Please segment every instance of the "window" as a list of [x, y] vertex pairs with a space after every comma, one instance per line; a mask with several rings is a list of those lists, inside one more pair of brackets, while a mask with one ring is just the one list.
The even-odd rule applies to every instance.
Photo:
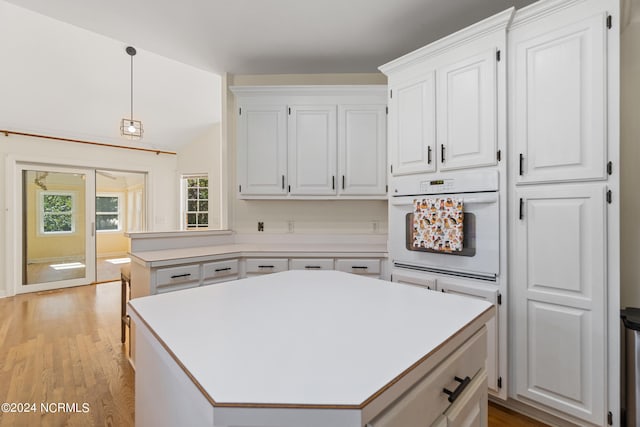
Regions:
[[40, 232], [43, 234], [69, 234], [75, 232], [75, 194], [70, 192], [64, 192], [44, 191], [40, 193]]
[[122, 229], [121, 224], [120, 210], [121, 202], [121, 196], [117, 194], [102, 193], [96, 196], [96, 231], [119, 231]]
[[209, 197], [208, 178], [205, 174], [201, 176], [183, 176], [183, 183], [185, 224], [184, 225], [186, 229], [203, 228], [208, 228], [208, 213]]

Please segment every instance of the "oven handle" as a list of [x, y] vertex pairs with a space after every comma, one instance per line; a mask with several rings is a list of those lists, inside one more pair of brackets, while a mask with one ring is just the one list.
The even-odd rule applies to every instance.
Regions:
[[[462, 197], [464, 204], [483, 204], [498, 203], [498, 195], [482, 196], [473, 195], [468, 197]], [[413, 200], [421, 198], [428, 198], [433, 197], [437, 199], [438, 195], [419, 195], [415, 196], [411, 196], [395, 197], [390, 200], [392, 206], [407, 206], [413, 204]]]

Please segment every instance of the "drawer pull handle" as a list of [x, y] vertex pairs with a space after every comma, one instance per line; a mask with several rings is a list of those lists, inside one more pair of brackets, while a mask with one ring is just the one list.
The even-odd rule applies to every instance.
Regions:
[[221, 268], [215, 269], [215, 272], [227, 271], [231, 270], [231, 267], [227, 267], [225, 268]]
[[276, 267], [273, 265], [259, 265], [258, 268], [267, 268], [272, 269]]
[[368, 269], [368, 266], [353, 266], [350, 268], [355, 269]]
[[449, 396], [448, 401], [452, 404], [460, 395], [469, 384], [471, 380], [469, 376], [467, 376], [463, 379], [460, 378], [456, 376], [453, 378], [460, 383], [453, 392], [444, 387], [443, 392]]
[[321, 269], [321, 266], [313, 265], [307, 265], [303, 268], [308, 269]]
[[186, 274], [173, 275], [172, 274], [171, 279], [180, 278], [191, 276], [191, 273], [184, 273]]

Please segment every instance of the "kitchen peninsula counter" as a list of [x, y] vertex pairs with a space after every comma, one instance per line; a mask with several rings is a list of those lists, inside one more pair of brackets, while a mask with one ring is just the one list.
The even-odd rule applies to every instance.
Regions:
[[[129, 301], [129, 313], [137, 326], [136, 353], [136, 426], [196, 426], [362, 427], [368, 424], [373, 427], [425, 425], [472, 408], [485, 418], [479, 425], [486, 425], [486, 375], [484, 371], [486, 352], [485, 323], [493, 317], [495, 308], [486, 302], [336, 271], [288, 271], [137, 299]], [[444, 392], [445, 387], [456, 394], [453, 399]]]

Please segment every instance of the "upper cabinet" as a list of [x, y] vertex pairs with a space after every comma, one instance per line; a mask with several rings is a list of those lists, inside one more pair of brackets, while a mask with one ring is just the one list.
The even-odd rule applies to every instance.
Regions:
[[386, 197], [386, 86], [282, 86], [232, 87], [237, 103], [237, 164], [238, 198], [281, 198], [324, 199], [339, 198], [382, 199]]
[[506, 29], [514, 10], [512, 8], [380, 67], [389, 79], [389, 134], [388, 141], [392, 176], [400, 175], [491, 166], [495, 166], [501, 157], [499, 151], [504, 143], [504, 134], [499, 133], [499, 126], [506, 128], [506, 108], [505, 103], [506, 67], [503, 60], [506, 44]]
[[524, 183], [604, 179], [606, 175], [607, 151], [607, 111], [606, 107], [607, 75], [606, 71], [607, 13], [598, 10], [578, 15], [568, 11], [538, 17], [533, 21], [523, 14], [515, 23], [510, 31], [510, 55], [509, 72], [512, 77], [510, 89], [513, 156], [516, 183]]

